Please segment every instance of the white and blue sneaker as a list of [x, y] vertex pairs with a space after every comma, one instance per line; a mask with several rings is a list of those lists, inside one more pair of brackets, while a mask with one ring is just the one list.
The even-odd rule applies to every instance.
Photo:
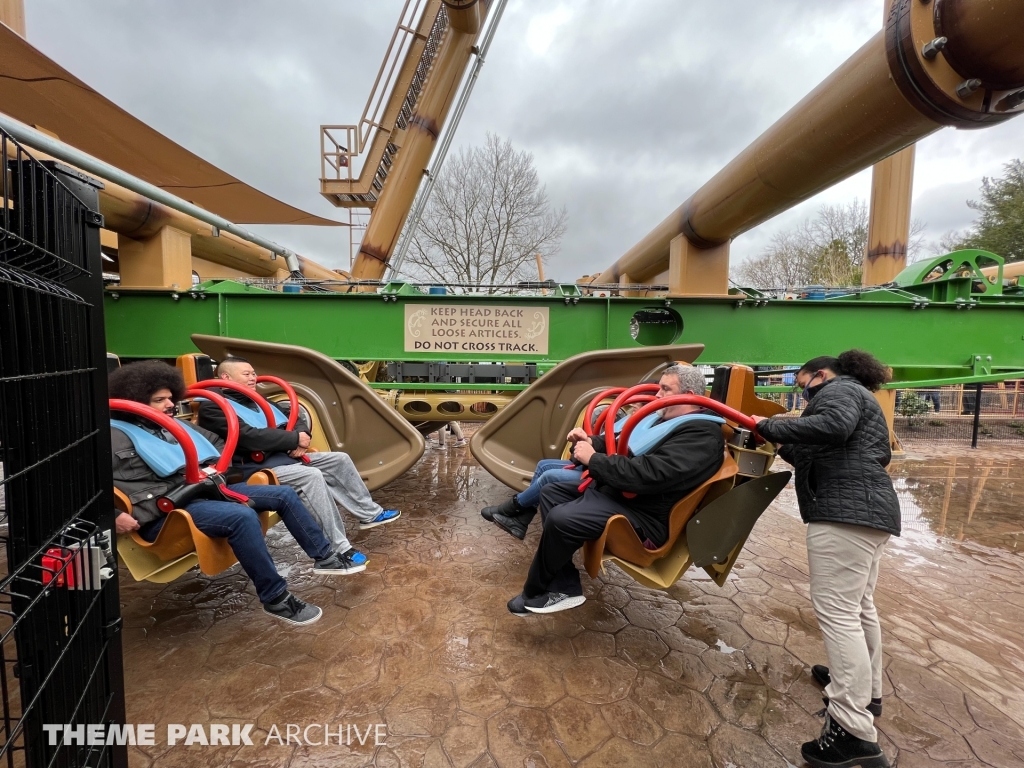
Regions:
[[362, 522], [358, 525], [360, 530], [368, 530], [391, 522], [401, 517], [401, 510], [384, 510], [369, 521]]
[[317, 574], [342, 575], [348, 575], [365, 571], [367, 560], [366, 556], [352, 548], [343, 553], [336, 553], [323, 560], [314, 562], [313, 572]]

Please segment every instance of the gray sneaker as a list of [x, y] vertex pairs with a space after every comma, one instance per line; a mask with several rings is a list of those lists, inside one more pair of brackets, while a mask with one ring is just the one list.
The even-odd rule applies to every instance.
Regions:
[[365, 571], [367, 559], [362, 553], [357, 552], [353, 547], [343, 553], [334, 553], [327, 558], [314, 563], [313, 572], [317, 574], [347, 575]]
[[322, 615], [322, 609], [303, 601], [289, 592], [286, 592], [283, 597], [272, 603], [267, 603], [263, 605], [264, 612], [287, 623], [298, 626], [312, 624], [320, 619]]
[[526, 599], [524, 607], [530, 612], [544, 614], [557, 612], [577, 607], [583, 604], [586, 599], [584, 595], [572, 596], [563, 593], [547, 592], [533, 598]]

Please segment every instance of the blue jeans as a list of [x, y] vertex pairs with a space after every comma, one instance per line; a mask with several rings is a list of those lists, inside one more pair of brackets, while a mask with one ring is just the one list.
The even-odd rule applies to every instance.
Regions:
[[538, 462], [530, 486], [515, 496], [521, 508], [534, 508], [538, 505], [542, 488], [550, 483], [568, 483], [573, 482], [578, 485], [581, 481], [582, 475], [582, 469], [563, 469], [572, 464], [571, 460], [565, 459], [548, 459]]
[[[287, 592], [287, 584], [278, 573], [268, 551], [258, 517], [252, 509], [242, 504], [222, 501], [201, 500], [189, 504], [186, 508], [199, 530], [212, 538], [226, 538], [243, 569], [253, 582], [262, 603], [269, 603]], [[230, 490], [246, 495], [255, 503], [256, 511], [276, 511], [296, 541], [308, 556], [316, 560], [326, 559], [331, 553], [331, 545], [294, 490], [286, 486], [239, 484], [228, 485]], [[144, 539], [151, 542], [155, 540], [167, 517], [162, 517], [141, 527], [140, 533]]]

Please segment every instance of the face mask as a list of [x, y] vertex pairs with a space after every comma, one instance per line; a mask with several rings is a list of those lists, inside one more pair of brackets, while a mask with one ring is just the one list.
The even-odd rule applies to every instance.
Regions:
[[825, 383], [824, 381], [816, 385], [812, 385], [810, 382], [814, 380], [817, 376], [815, 376], [809, 381], [808, 385], [803, 388], [803, 397], [809, 402]]

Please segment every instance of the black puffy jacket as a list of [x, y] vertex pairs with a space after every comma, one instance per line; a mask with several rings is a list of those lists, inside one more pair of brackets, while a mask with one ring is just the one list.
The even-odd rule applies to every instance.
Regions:
[[[241, 468], [245, 480], [260, 469], [272, 469], [282, 466], [297, 464], [301, 461], [287, 455], [299, 445], [299, 432], [312, 433], [301, 412], [293, 431], [286, 431], [283, 426], [278, 428], [258, 428], [250, 426], [240, 419], [238, 443], [233, 458], [233, 466]], [[227, 419], [220, 407], [211, 401], [201, 401], [199, 408], [199, 425], [223, 438], [227, 436]], [[253, 402], [243, 395], [225, 389], [223, 395], [249, 409], [255, 408]], [[263, 452], [265, 459], [261, 462], [252, 461], [251, 453], [255, 451]], [[289, 403], [274, 404], [287, 416], [289, 411]]]
[[779, 455], [795, 467], [797, 498], [803, 522], [830, 522], [851, 524], [882, 530], [898, 536], [901, 531], [901, 515], [899, 503], [891, 480], [885, 470], [891, 459], [888, 428], [882, 410], [873, 394], [852, 377], [838, 376], [821, 385], [799, 418], [776, 417], [760, 422], [758, 432], [766, 439], [783, 445]]

